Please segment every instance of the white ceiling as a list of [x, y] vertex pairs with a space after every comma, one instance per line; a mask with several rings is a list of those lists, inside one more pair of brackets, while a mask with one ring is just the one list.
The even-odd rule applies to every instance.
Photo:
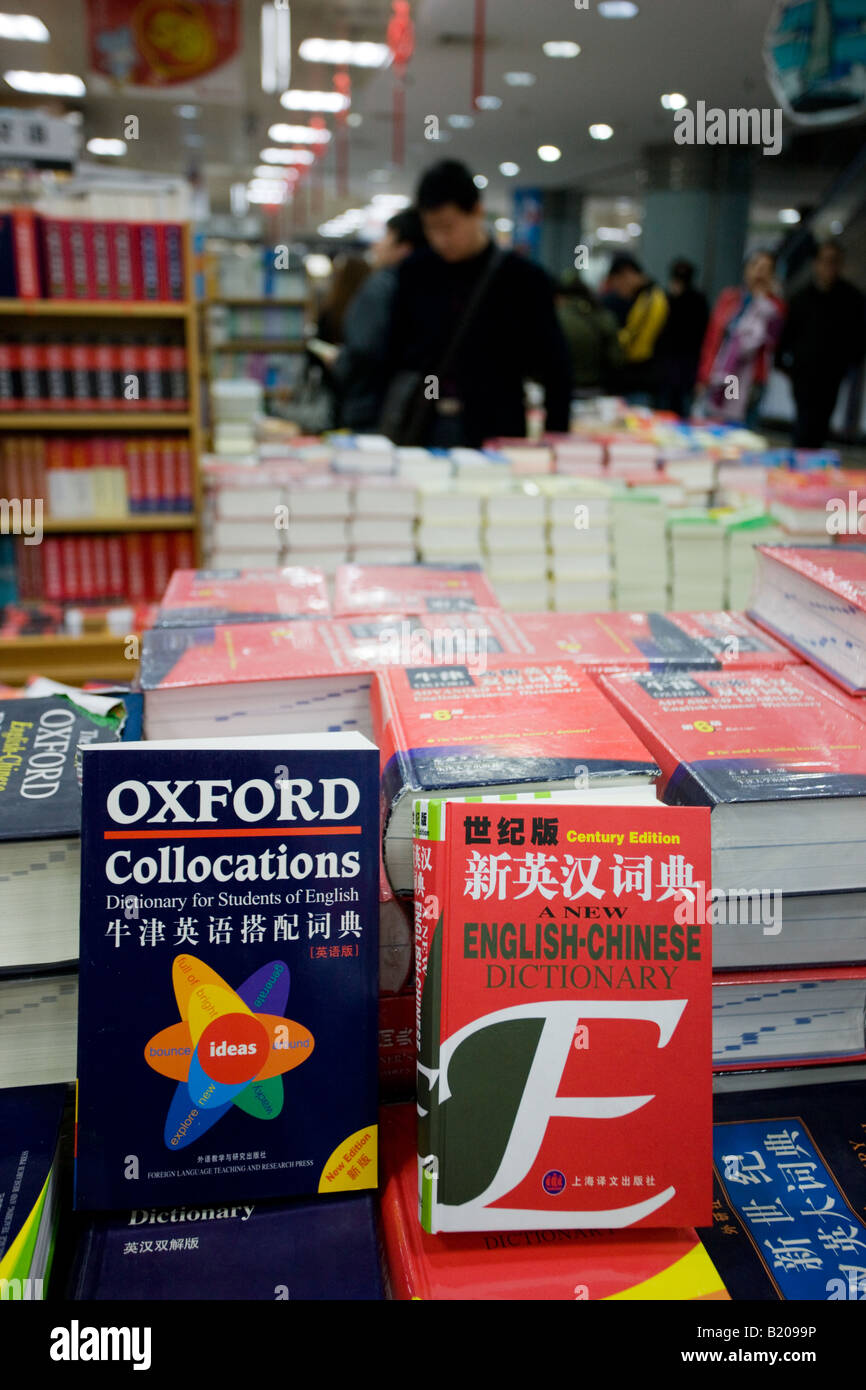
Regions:
[[[362, 117], [361, 127], [351, 132], [352, 197], [335, 195], [333, 143], [324, 167], [327, 196], [314, 221], [370, 196], [369, 174], [379, 170], [378, 190], [411, 194], [419, 170], [436, 158], [457, 156], [490, 178], [487, 199], [493, 209], [505, 210], [512, 186], [574, 186], [605, 195], [641, 193], [641, 150], [648, 144], [672, 142], [673, 116], [659, 105], [661, 92], [678, 91], [712, 105], [774, 105], [763, 71], [762, 38], [774, 0], [640, 0], [639, 16], [629, 21], [604, 20], [595, 10], [595, 0], [583, 11], [567, 0], [487, 0], [486, 92], [502, 99], [501, 110], [475, 112], [472, 130], [447, 130], [448, 115], [470, 115], [473, 0], [415, 0], [416, 50], [407, 75], [407, 158], [404, 168], [390, 168], [393, 72], [353, 72], [353, 110]], [[141, 138], [123, 164], [166, 172], [184, 172], [199, 163], [215, 210], [227, 208], [229, 185], [250, 176], [273, 120], [295, 120], [259, 87], [258, 2], [244, 0], [244, 99], [233, 105], [207, 104], [196, 122], [177, 117], [173, 100], [87, 95], [81, 103], [85, 137], [122, 135], [122, 116], [134, 110], [141, 118]], [[77, 72], [86, 78], [84, 0], [20, 0], [21, 7], [39, 15], [51, 29], [50, 45], [0, 42], [0, 71], [18, 67]], [[294, 0], [292, 7], [293, 48], [307, 35], [383, 40], [390, 9], [390, 0]], [[822, 161], [792, 174], [791, 160], [756, 157], [756, 183], [764, 201], [790, 202], [814, 197], [835, 172]], [[294, 57], [293, 86], [330, 86], [331, 72]], [[583, 48], [573, 61], [545, 58], [540, 47], [545, 39], [575, 39]], [[530, 89], [506, 86], [503, 73], [514, 69], [533, 72], [538, 80]], [[437, 144], [424, 139], [424, 120], [434, 114], [450, 138]], [[604, 144], [589, 139], [588, 124], [601, 121], [612, 124], [616, 135]], [[560, 146], [563, 158], [555, 164], [541, 163], [535, 151], [542, 142]], [[497, 166], [506, 159], [521, 165], [518, 179], [503, 179]]]

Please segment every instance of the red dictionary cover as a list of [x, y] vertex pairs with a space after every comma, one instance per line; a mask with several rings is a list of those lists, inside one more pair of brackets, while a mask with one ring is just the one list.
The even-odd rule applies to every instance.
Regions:
[[88, 223], [76, 220], [65, 224], [68, 241], [72, 288], [72, 296], [77, 299], [93, 298], [90, 268], [88, 263], [87, 240]]
[[789, 666], [777, 671], [612, 672], [598, 677], [602, 689], [653, 754], [663, 773], [658, 794], [671, 803], [708, 805], [729, 802], [866, 795], [866, 742], [862, 722], [804, 678], [801, 667]]
[[334, 612], [337, 617], [383, 613], [399, 613], [409, 615], [437, 613], [455, 613], [473, 609], [499, 609], [500, 605], [482, 570], [474, 565], [455, 567], [431, 565], [370, 565], [348, 564], [339, 566], [336, 571]]
[[147, 688], [170, 688], [254, 681], [369, 673], [384, 666], [407, 664], [424, 665], [455, 663], [455, 653], [472, 662], [486, 658], [485, 652], [524, 651], [523, 640], [511, 625], [507, 613], [483, 611], [441, 616], [426, 625], [420, 619], [290, 620], [280, 623], [250, 623], [171, 631], [159, 628], [146, 634], [143, 650], [158, 675]]
[[493, 1301], [700, 1300], [728, 1300], [727, 1290], [692, 1228], [618, 1231], [540, 1229], [459, 1234], [427, 1234], [418, 1222], [416, 1133], [417, 1115], [413, 1105], [386, 1105], [380, 1111], [380, 1161], [383, 1177], [381, 1204], [384, 1242], [392, 1295], [396, 1300]]
[[682, 882], [710, 884], [710, 815], [704, 808], [581, 805], [556, 799], [416, 801], [415, 895], [420, 1207], [422, 1223], [429, 1232], [708, 1224], [712, 1216], [710, 934], [707, 924], [682, 925], [677, 916]]
[[518, 613], [511, 615], [539, 654], [565, 657], [596, 670], [633, 669], [683, 669], [737, 667], [741, 669], [776, 668], [791, 664], [791, 652], [784, 646], [763, 632], [743, 614], [731, 612], [641, 613], [625, 611], [593, 614], [539, 613]]
[[156, 622], [156, 627], [185, 627], [230, 622], [277, 622], [284, 618], [317, 615], [326, 616], [329, 612], [327, 585], [323, 571], [298, 566], [270, 570], [216, 571], [176, 570], [163, 596]]
[[715, 1071], [732, 1071], [866, 1061], [866, 1037], [864, 1033], [864, 1007], [866, 1003], [866, 966], [856, 966], [731, 972], [715, 975], [713, 983], [713, 1059]]
[[11, 211], [17, 297], [23, 299], [37, 299], [41, 297], [41, 286], [39, 270], [39, 257], [37, 241], [37, 225], [35, 212], [28, 208], [13, 208]]

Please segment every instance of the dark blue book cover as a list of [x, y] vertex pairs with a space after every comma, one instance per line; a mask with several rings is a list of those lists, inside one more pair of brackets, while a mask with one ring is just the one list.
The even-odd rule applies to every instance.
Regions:
[[77, 1255], [71, 1295], [75, 1300], [379, 1300], [384, 1298], [374, 1195], [363, 1194], [336, 1196], [324, 1202], [316, 1198], [279, 1203], [252, 1203], [136, 1209], [122, 1214], [92, 1218], [84, 1232]]
[[698, 1231], [733, 1300], [775, 1300], [866, 1301], [866, 1082], [853, 1081], [717, 1095], [714, 1099], [714, 1226]]
[[94, 743], [112, 743], [141, 734], [141, 695], [118, 696], [115, 710], [105, 716], [92, 714], [63, 695], [3, 700], [0, 704], [0, 841], [78, 835], [81, 815], [78, 750]]
[[[66, 1085], [0, 1088], [0, 1299], [41, 1298], [41, 1281], [38, 1290], [28, 1287], [42, 1221], [49, 1205], [49, 1184], [57, 1149], [67, 1090]], [[38, 1262], [41, 1270], [50, 1265], [50, 1254], [47, 1261], [43, 1255]]]
[[376, 1186], [379, 825], [377, 751], [357, 733], [148, 743], [87, 750], [84, 755], [76, 1193], [77, 1209], [116, 1210], [136, 1205], [205, 1204], [365, 1189]]

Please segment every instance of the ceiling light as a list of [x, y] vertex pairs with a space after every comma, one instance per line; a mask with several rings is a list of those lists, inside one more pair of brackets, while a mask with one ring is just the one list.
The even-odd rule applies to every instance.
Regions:
[[629, 19], [636, 16], [639, 10], [638, 5], [632, 0], [599, 0], [597, 11], [602, 17], [610, 19]]
[[390, 63], [392, 55], [387, 44], [368, 42], [355, 42], [341, 39], [307, 38], [301, 42], [298, 51], [300, 57], [306, 61], [372, 68], [383, 68]]
[[688, 100], [682, 93], [664, 93], [659, 100], [664, 109], [677, 111], [685, 108], [688, 104]]
[[176, 115], [183, 119], [196, 119], [200, 113], [200, 107], [192, 104], [180, 104], [174, 108]]
[[291, 75], [291, 19], [289, 4], [264, 3], [261, 10], [260, 34], [261, 38], [260, 58], [261, 88], [266, 93], [272, 94], [288, 87]]
[[512, 220], [506, 217], [500, 217], [495, 220], [494, 225], [495, 229], [500, 232], [507, 233], [513, 231], [514, 224]]
[[278, 123], [271, 126], [268, 131], [268, 138], [278, 142], [302, 144], [327, 144], [331, 138], [331, 133], [327, 129], [308, 126], [291, 125], [283, 123]]
[[497, 110], [501, 108], [502, 104], [502, 100], [498, 96], [490, 95], [481, 95], [476, 98], [475, 103], [477, 109], [482, 110]]
[[545, 55], [552, 58], [573, 58], [579, 55], [581, 49], [578, 43], [571, 41], [547, 41], [542, 44], [542, 48]]
[[363, 122], [363, 118], [361, 114], [356, 112], [351, 112], [346, 119], [347, 125], [353, 128], [357, 128], [361, 126]]
[[830, 230], [833, 235], [840, 235], [844, 229], [843, 224], [840, 220], [836, 219], [830, 223]]
[[311, 151], [304, 149], [283, 149], [270, 147], [260, 151], [259, 158], [264, 164], [273, 165], [286, 165], [301, 164], [308, 165], [314, 162], [315, 156]]
[[589, 126], [589, 133], [591, 137], [596, 140], [607, 140], [611, 138], [614, 133], [613, 129], [610, 125], [603, 123], [597, 123]]
[[300, 172], [298, 168], [290, 166], [284, 166], [276, 167], [272, 165], [263, 164], [257, 166], [254, 170], [254, 177], [261, 178], [272, 181], [278, 178], [283, 179], [295, 180], [300, 176]]
[[395, 209], [401, 209], [410, 206], [411, 201], [406, 195], [378, 193], [373, 195], [371, 200], [372, 204], [378, 207], [387, 207]]
[[795, 208], [784, 208], [779, 210], [778, 215], [778, 220], [782, 223], [788, 225], [794, 225], [800, 222], [801, 218], [799, 211]]
[[519, 71], [513, 71], [504, 73], [504, 80], [507, 85], [517, 87], [528, 87], [534, 85], [536, 81], [535, 75], [529, 72]]
[[596, 236], [599, 241], [618, 242], [624, 242], [630, 239], [627, 231], [623, 228], [601, 226], [597, 228]]
[[49, 31], [41, 20], [33, 16], [22, 14], [13, 14], [1, 13], [0, 18], [0, 39], [39, 42], [47, 42], [50, 37]]
[[127, 145], [122, 139], [94, 137], [87, 141], [86, 146], [87, 151], [95, 155], [120, 157], [127, 153]]
[[626, 227], [627, 232], [631, 238], [636, 239], [642, 235], [642, 225], [635, 222], [629, 222]]
[[66, 122], [73, 126], [80, 127], [83, 123], [84, 118], [82, 112], [78, 110], [71, 110], [66, 112], [63, 118]]
[[553, 145], [541, 145], [537, 151], [538, 157], [545, 162], [557, 162], [561, 157], [561, 150], [557, 147]]
[[513, 177], [520, 173], [520, 166], [512, 161], [507, 161], [499, 164], [499, 172], [506, 177]]
[[489, 180], [482, 174], [476, 174], [473, 179], [475, 186], [479, 189], [487, 188]]
[[290, 89], [281, 95], [280, 102], [283, 107], [290, 110], [303, 110], [321, 112], [338, 112], [346, 109], [350, 103], [349, 98], [339, 92], [311, 91], [296, 89]]
[[248, 188], [247, 195], [249, 203], [276, 205], [283, 203], [286, 197], [286, 190], [284, 185], [278, 183], [252, 182]]
[[11, 70], [4, 73], [4, 79], [10, 87], [17, 91], [33, 94], [40, 94], [73, 97], [81, 97], [85, 95], [86, 89], [84, 81], [76, 75], [70, 74], [42, 72], [34, 72], [23, 70]]
[[332, 268], [332, 264], [330, 258], [324, 254], [316, 253], [309, 253], [304, 260], [304, 266], [307, 274], [313, 278], [324, 278], [331, 274]]
[[448, 125], [455, 129], [467, 129], [474, 126], [474, 120], [471, 116], [458, 114], [447, 116]]

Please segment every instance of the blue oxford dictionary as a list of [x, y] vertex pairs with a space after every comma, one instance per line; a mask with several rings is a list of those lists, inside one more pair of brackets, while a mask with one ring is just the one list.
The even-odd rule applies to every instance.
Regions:
[[84, 752], [77, 1128], [75, 1188], [76, 1208], [111, 1210], [182, 1204], [197, 1207], [314, 1193], [354, 1192], [377, 1186], [378, 756], [375, 747], [357, 733], [105, 745]]
[[335, 1196], [330, 1200], [302, 1199], [284, 1203], [255, 1203], [135, 1209], [123, 1214], [91, 1217], [78, 1249], [71, 1293], [73, 1299], [360, 1300], [376, 1300], [384, 1298], [373, 1194]]

